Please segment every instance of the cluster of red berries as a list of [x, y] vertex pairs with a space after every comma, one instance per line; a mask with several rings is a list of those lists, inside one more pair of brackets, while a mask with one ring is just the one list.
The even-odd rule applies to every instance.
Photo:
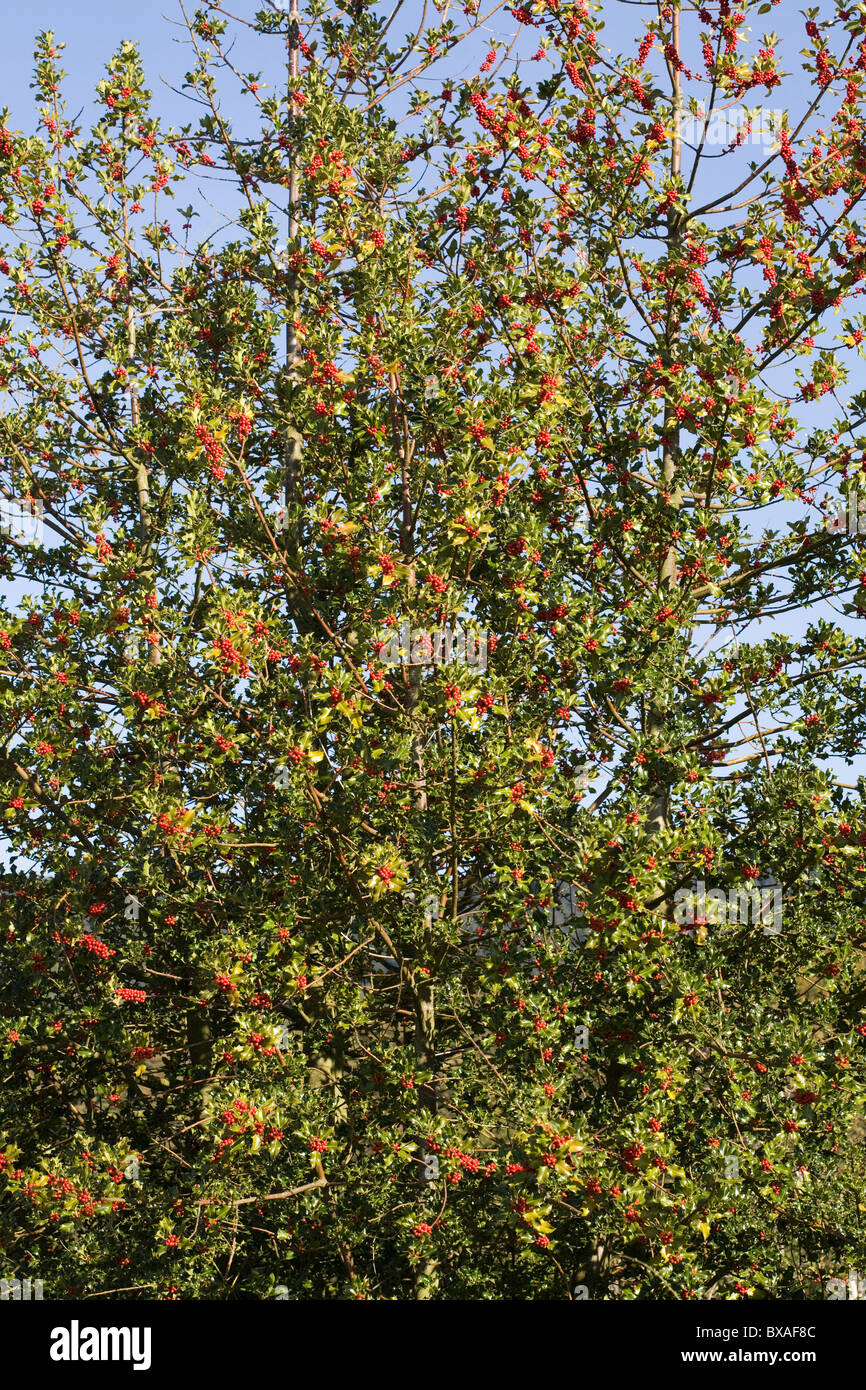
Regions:
[[81, 945], [101, 959], [105, 960], [117, 953], [108, 947], [104, 942], [89, 934], [84, 934], [81, 939]]

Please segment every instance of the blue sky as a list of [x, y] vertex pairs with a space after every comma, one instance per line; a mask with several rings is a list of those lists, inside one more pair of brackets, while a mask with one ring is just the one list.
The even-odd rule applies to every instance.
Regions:
[[32, 0], [28, 3], [7, 5], [4, 17], [4, 40], [0, 57], [0, 101], [10, 107], [13, 125], [24, 125], [27, 113], [33, 110], [30, 84], [34, 38], [41, 30], [53, 30], [57, 40], [67, 44], [63, 64], [69, 74], [65, 86], [73, 111], [90, 101], [96, 82], [104, 76], [105, 65], [124, 39], [131, 39], [139, 44], [152, 89], [162, 108], [180, 124], [187, 104], [156, 80], [158, 74], [177, 87], [189, 65], [187, 50], [176, 41], [187, 36], [178, 5], [141, 0], [136, 6], [103, 0]]

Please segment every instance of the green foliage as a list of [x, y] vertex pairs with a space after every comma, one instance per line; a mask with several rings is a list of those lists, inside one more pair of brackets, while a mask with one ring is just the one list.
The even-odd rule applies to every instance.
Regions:
[[[22, 864], [6, 873], [0, 930], [0, 1244], [4, 1275], [41, 1277], [50, 1298], [115, 1289], [122, 1297], [463, 1299], [630, 1298], [820, 1298], [826, 1280], [863, 1264], [864, 802], [825, 765], [859, 754], [866, 715], [860, 546], [824, 528], [819, 488], [848, 488], [866, 455], [858, 397], [844, 395], [861, 317], [829, 312], [857, 295], [866, 255], [860, 224], [863, 71], [836, 71], [863, 17], [830, 6], [806, 54], [820, 135], [790, 122], [768, 164], [735, 147], [731, 188], [703, 203], [675, 130], [690, 79], [661, 57], [679, 8], [664, 8], [639, 56], [602, 63], [596, 10], [537, 3], [520, 12], [517, 72], [497, 39], [477, 77], [448, 78], [476, 48], [474, 5], [403, 44], [367, 4], [305, 14], [301, 72], [281, 94], [286, 18], [263, 10], [253, 26], [261, 75], [233, 68], [231, 29], [205, 5], [190, 20], [189, 92], [204, 106], [199, 124], [168, 131], [152, 109], [135, 46], [124, 43], [97, 89], [105, 113], [86, 134], [69, 121], [53, 35], [38, 37], [35, 136], [0, 130], [0, 362], [3, 493], [44, 502], [43, 544], [1, 539], [0, 574], [29, 581], [29, 600], [3, 600], [0, 775], [5, 834]], [[727, 20], [702, 14], [681, 50], [730, 103], [776, 85], [775, 53], [750, 54]], [[674, 895], [696, 879], [737, 895], [768, 874], [783, 884], [783, 924], [677, 922]], [[488, 635], [486, 657], [424, 664], [414, 636], [448, 629]], [[227, 203], [226, 232], [209, 232], [215, 176]], [[290, 237], [280, 245], [293, 168], [300, 182]], [[241, 83], [244, 104], [229, 123], [218, 94]], [[802, 631], [760, 624], [796, 609]]]

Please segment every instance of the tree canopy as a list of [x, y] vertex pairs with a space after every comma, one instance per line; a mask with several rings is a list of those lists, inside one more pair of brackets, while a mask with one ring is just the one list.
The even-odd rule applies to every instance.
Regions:
[[4, 1275], [41, 1278], [50, 1297], [377, 1299], [819, 1299], [863, 1259], [866, 816], [857, 762], [864, 730], [864, 571], [858, 525], [827, 524], [831, 497], [855, 510], [866, 454], [863, 348], [866, 9], [830, 3], [753, 38], [778, 3], [632, 8], [612, 49], [598, 4], [543, 0], [513, 9], [438, 1], [411, 20], [378, 5], [313, 3], [295, 21], [286, 5], [234, 20], [210, 3], [188, 16], [190, 124], [177, 130], [161, 118], [132, 41], [110, 58], [92, 123], [66, 109], [60, 38], [37, 38], [32, 132], [7, 110], [0, 125], [0, 489], [41, 512], [41, 536], [1, 537], [0, 797], [9, 852], [0, 929], [0, 1247]]

